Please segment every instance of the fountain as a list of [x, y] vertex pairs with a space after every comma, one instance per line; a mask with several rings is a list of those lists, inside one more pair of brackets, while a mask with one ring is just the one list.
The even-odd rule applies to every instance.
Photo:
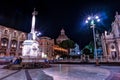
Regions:
[[31, 14], [33, 15], [32, 20], [32, 26], [31, 31], [28, 35], [28, 39], [23, 42], [22, 57], [22, 68], [42, 68], [40, 67], [45, 68], [49, 67], [51, 66], [47, 63], [44, 62], [46, 61], [42, 58], [42, 54], [40, 52], [39, 43], [36, 39], [35, 24], [35, 15], [37, 15], [37, 10], [36, 12], [34, 8], [34, 12]]
[[39, 43], [36, 39], [35, 24], [35, 15], [37, 15], [37, 10], [36, 12], [34, 8], [34, 12], [31, 14], [33, 15], [32, 20], [32, 26], [31, 31], [28, 35], [28, 39], [23, 42], [22, 54], [21, 58], [22, 56], [22, 62], [18, 64], [11, 64], [4, 67], [7, 69], [14, 69], [29, 68], [34, 68], [32, 69], [37, 68], [45, 68], [52, 67], [47, 63], [45, 63], [45, 61], [42, 57], [41, 59], [42, 56], [40, 52]]
[[28, 39], [23, 42], [22, 56], [22, 58], [37, 58], [41, 56], [40, 54], [39, 43], [40, 42], [36, 41], [36, 37], [35, 26], [35, 16], [37, 15], [37, 11], [35, 11], [35, 8], [32, 14], [33, 15], [32, 20], [32, 26], [31, 31], [28, 35]]

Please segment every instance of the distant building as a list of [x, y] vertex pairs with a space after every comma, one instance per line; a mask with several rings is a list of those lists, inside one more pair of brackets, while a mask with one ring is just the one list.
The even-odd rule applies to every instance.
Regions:
[[77, 56], [81, 54], [80, 49], [78, 44], [75, 44], [75, 48], [71, 49], [70, 50], [70, 55], [73, 56]]
[[58, 59], [59, 57], [63, 55], [67, 55], [68, 54], [68, 50], [58, 46], [59, 45], [55, 45], [53, 46], [54, 52], [54, 59]]
[[23, 42], [26, 38], [26, 34], [27, 33], [23, 32], [10, 28], [6, 28], [8, 27], [2, 26], [0, 24], [0, 56], [18, 56], [22, 54], [22, 44]]
[[40, 50], [41, 55], [42, 53], [42, 58], [52, 59], [54, 54], [54, 48], [53, 50], [54, 43], [54, 39], [52, 39], [48, 37], [41, 37], [39, 38]]
[[[49, 37], [41, 37], [39, 38], [40, 50], [41, 55], [42, 53], [42, 58], [45, 58], [49, 60], [55, 59], [58, 55], [59, 58], [61, 54], [60, 55], [59, 52], [64, 53], [66, 54], [67, 52], [67, 50], [60, 47], [54, 44], [54, 39], [52, 39]], [[58, 53], [56, 53], [57, 51]]]
[[65, 31], [66, 30], [62, 29], [60, 34], [56, 40], [57, 44], [61, 43], [62, 41], [70, 39], [65, 35]]
[[117, 11], [115, 17], [114, 23], [113, 21], [111, 27], [112, 25], [112, 30], [109, 34], [106, 30], [102, 35], [101, 38], [103, 50], [103, 56], [107, 58], [111, 58], [116, 59], [120, 58], [120, 15], [118, 13]]

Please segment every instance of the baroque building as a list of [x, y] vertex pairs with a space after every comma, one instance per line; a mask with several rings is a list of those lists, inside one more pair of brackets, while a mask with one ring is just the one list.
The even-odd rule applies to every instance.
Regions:
[[54, 54], [54, 48], [53, 50], [54, 43], [54, 39], [52, 39], [49, 37], [40, 37], [39, 39], [40, 51], [40, 52], [42, 55], [41, 54], [42, 58], [52, 59]]
[[112, 29], [110, 33], [109, 34], [106, 30], [102, 35], [101, 37], [103, 52], [103, 57], [110, 59], [120, 59], [120, 16], [117, 11], [115, 17], [114, 23], [113, 21], [111, 27]]
[[65, 35], [65, 31], [66, 30], [62, 29], [60, 34], [56, 40], [57, 44], [61, 43], [63, 40], [68, 40], [69, 38]]
[[23, 42], [26, 38], [26, 33], [20, 31], [10, 28], [8, 28], [4, 26], [0, 25], [0, 56], [18, 56], [22, 54], [22, 44]]
[[[28, 33], [27, 33], [20, 31], [10, 28], [9, 28], [5, 26], [0, 25], [0, 57], [7, 56], [20, 56], [22, 55], [22, 51], [23, 43], [27, 38]], [[58, 56], [62, 55], [58, 53], [56, 55], [56, 51], [58, 52], [67, 53], [67, 50], [60, 47], [54, 44], [54, 39], [49, 38], [51, 37], [44, 37], [46, 36], [37, 38], [38, 41], [40, 46], [40, 51], [42, 58], [45, 58], [49, 60], [54, 59]], [[62, 31], [63, 33], [65, 32], [63, 31]]]
[[67, 50], [60, 47], [56, 45], [55, 44], [54, 39], [49, 38], [51, 37], [47, 37], [43, 36], [45, 37], [41, 37], [38, 39], [40, 47], [40, 52], [42, 55], [41, 54], [42, 58], [47, 58], [45, 59], [51, 60], [56, 59], [62, 55], [60, 54], [55, 52], [60, 52], [66, 54], [67, 52]]

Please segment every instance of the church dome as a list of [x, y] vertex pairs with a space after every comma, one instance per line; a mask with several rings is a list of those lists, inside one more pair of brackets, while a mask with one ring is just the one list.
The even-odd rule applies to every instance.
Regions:
[[58, 36], [57, 41], [58, 44], [64, 40], [68, 40], [69, 39], [65, 34], [65, 32], [63, 28], [61, 31], [61, 34]]

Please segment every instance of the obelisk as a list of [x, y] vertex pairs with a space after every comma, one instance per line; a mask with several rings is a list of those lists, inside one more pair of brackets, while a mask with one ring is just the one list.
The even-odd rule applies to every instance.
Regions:
[[40, 42], [36, 41], [36, 37], [35, 26], [35, 16], [36, 16], [38, 12], [36, 10], [35, 12], [35, 7], [33, 12], [32, 15], [32, 22], [31, 31], [28, 35], [28, 39], [23, 42], [23, 46], [22, 55], [23, 56], [35, 57], [39, 56], [40, 52], [39, 47], [39, 43]]
[[38, 14], [37, 10], [36, 12], [34, 7], [34, 10], [32, 14], [33, 15], [32, 18], [32, 23], [31, 32], [29, 32], [33, 34], [32, 35], [33, 40], [37, 39], [36, 38], [35, 28], [35, 24], [36, 18], [34, 17]]

